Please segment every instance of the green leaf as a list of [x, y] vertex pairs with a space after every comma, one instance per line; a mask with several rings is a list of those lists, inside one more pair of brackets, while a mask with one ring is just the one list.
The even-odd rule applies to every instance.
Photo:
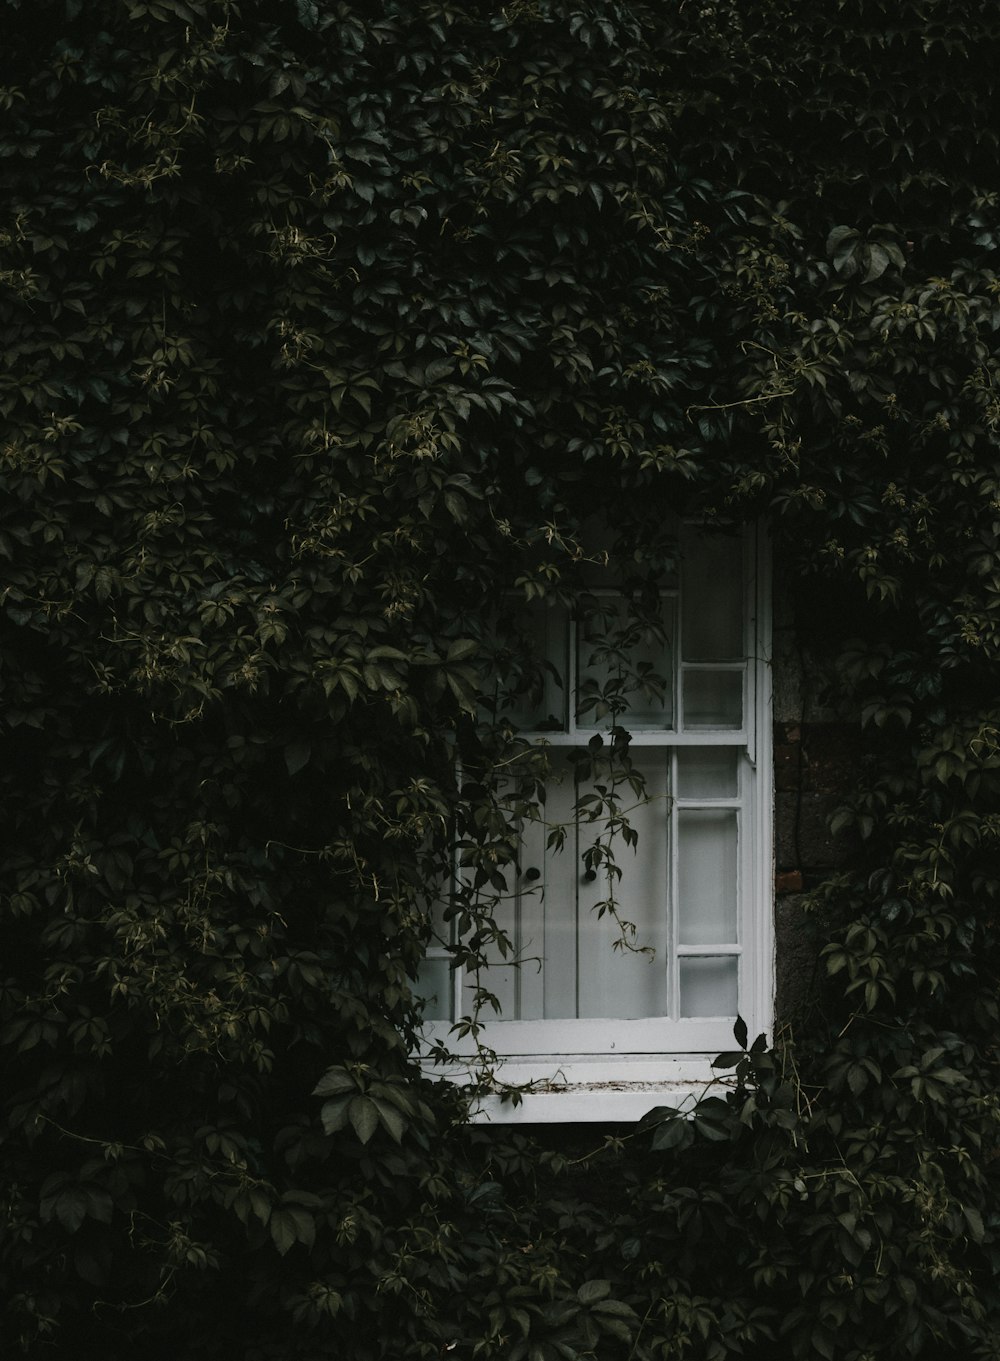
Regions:
[[694, 1134], [691, 1119], [680, 1116], [657, 1126], [652, 1142], [652, 1148], [656, 1151], [664, 1151], [674, 1148], [685, 1148], [693, 1142]]
[[434, 382], [451, 374], [454, 370], [454, 365], [452, 361], [441, 359], [434, 359], [426, 367], [424, 377], [427, 382]]
[[634, 1310], [628, 1305], [621, 1301], [614, 1299], [605, 1299], [594, 1305], [594, 1313], [599, 1315], [633, 1319], [636, 1317]]
[[114, 1206], [111, 1195], [104, 1189], [90, 1182], [72, 1182], [65, 1173], [56, 1173], [46, 1179], [42, 1187], [40, 1202], [40, 1217], [43, 1222], [51, 1222], [54, 1218], [71, 1233], [77, 1232], [87, 1217], [103, 1223], [110, 1223]]
[[855, 240], [858, 236], [857, 230], [845, 225], [840, 225], [832, 229], [826, 239], [825, 248], [828, 255], [833, 256], [846, 241]]
[[307, 764], [310, 758], [311, 746], [308, 742], [299, 741], [285, 748], [285, 762], [289, 776], [293, 776]]
[[736, 1067], [744, 1058], [744, 1051], [727, 1051], [717, 1056], [712, 1062], [712, 1067], [723, 1069]]
[[312, 1096], [329, 1096], [347, 1092], [355, 1093], [358, 1089], [358, 1084], [355, 1078], [342, 1067], [336, 1066], [328, 1069], [312, 1090]]
[[378, 1109], [374, 1102], [367, 1097], [361, 1096], [352, 1099], [348, 1111], [350, 1121], [359, 1140], [364, 1144], [368, 1143], [378, 1126], [379, 1122], [379, 1114]]
[[399, 1143], [407, 1126], [407, 1122], [399, 1109], [385, 1101], [381, 1100], [377, 1097], [371, 1098], [378, 1112], [379, 1120], [395, 1142]]
[[271, 1237], [280, 1255], [284, 1256], [297, 1241], [308, 1247], [315, 1242], [316, 1224], [314, 1216], [305, 1208], [294, 1206], [281, 1206], [272, 1210], [268, 1226]]
[[607, 1297], [611, 1292], [611, 1282], [605, 1279], [596, 1279], [585, 1282], [577, 1291], [577, 1297], [581, 1304], [592, 1304]]
[[89, 1207], [89, 1199], [85, 1190], [81, 1187], [70, 1187], [57, 1195], [49, 1204], [49, 1214], [42, 1217], [51, 1219], [53, 1211], [58, 1221], [72, 1234], [79, 1229], [87, 1215]]
[[981, 1213], [975, 1207], [963, 1205], [961, 1210], [969, 1228], [970, 1236], [974, 1242], [979, 1243], [983, 1241], [985, 1236], [985, 1228]]
[[324, 1131], [328, 1136], [347, 1126], [349, 1107], [353, 1098], [349, 1096], [325, 1103], [321, 1109], [320, 1116]]
[[449, 645], [446, 657], [447, 662], [460, 661], [474, 654], [480, 650], [480, 644], [475, 640], [467, 638], [460, 638], [452, 641]]
[[868, 248], [868, 267], [863, 279], [865, 283], [871, 282], [878, 278], [884, 273], [890, 262], [889, 256], [885, 249], [876, 243]]

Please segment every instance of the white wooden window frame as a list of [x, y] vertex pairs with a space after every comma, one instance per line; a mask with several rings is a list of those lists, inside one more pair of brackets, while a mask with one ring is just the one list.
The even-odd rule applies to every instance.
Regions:
[[[656, 1105], [688, 1105], [721, 1077], [710, 1067], [713, 1056], [733, 1046], [733, 1017], [687, 1018], [656, 1016], [636, 1019], [484, 1020], [479, 1042], [498, 1055], [500, 1083], [528, 1087], [517, 1104], [491, 1092], [477, 1098], [472, 1111], [473, 1120], [512, 1123], [633, 1121]], [[734, 946], [697, 947], [672, 942], [673, 996], [676, 1000], [678, 961], [689, 956], [735, 954], [739, 957], [739, 1008], [751, 1035], [771, 1032], [773, 1021], [773, 782], [771, 740], [771, 597], [770, 560], [761, 530], [744, 537], [746, 661], [710, 664], [712, 670], [742, 670], [744, 677], [743, 728], [683, 730], [683, 672], [706, 667], [704, 662], [676, 662], [675, 724], [671, 730], [631, 728], [631, 750], [639, 761], [644, 749], [669, 750], [673, 774], [677, 751], [685, 747], [740, 746], [745, 765], [738, 798], [690, 800], [695, 807], [739, 807], [738, 912], [740, 939]], [[444, 1075], [466, 1083], [478, 1067], [475, 1041], [455, 1038], [450, 1021], [432, 1021], [423, 1026], [427, 1045], [443, 1044], [454, 1057]], [[571, 706], [566, 732], [530, 734], [554, 747], [580, 747], [601, 727], [578, 724]], [[456, 970], [452, 979], [454, 1016], [465, 1011], [462, 974]], [[676, 903], [676, 837], [669, 855], [671, 900]], [[670, 828], [687, 803], [671, 799]], [[443, 1069], [428, 1062], [428, 1072], [439, 1076]], [[681, 623], [676, 620], [676, 646], [680, 649]]]

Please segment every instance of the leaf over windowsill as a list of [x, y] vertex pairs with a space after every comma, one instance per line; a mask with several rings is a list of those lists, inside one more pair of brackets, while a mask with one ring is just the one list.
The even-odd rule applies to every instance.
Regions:
[[734, 1068], [746, 1058], [746, 1050], [738, 1051], [727, 1051], [720, 1054], [712, 1060], [711, 1067], [721, 1069]]

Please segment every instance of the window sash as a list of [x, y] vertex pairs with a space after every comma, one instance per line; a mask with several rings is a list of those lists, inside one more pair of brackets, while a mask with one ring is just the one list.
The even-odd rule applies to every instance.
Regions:
[[[663, 759], [669, 767], [670, 813], [664, 854], [667, 876], [665, 957], [661, 962], [669, 972], [667, 1014], [635, 1017], [572, 1016], [498, 1019], [489, 1009], [480, 1016], [482, 1042], [502, 1055], [697, 1053], [730, 1047], [734, 1009], [723, 1016], [681, 1015], [681, 984], [696, 986], [696, 974], [736, 970], [740, 1012], [752, 1023], [770, 1011], [770, 922], [764, 922], [770, 876], [770, 775], [758, 769], [756, 733], [768, 715], [767, 673], [768, 641], [763, 560], [749, 534], [744, 549], [744, 658], [707, 661], [675, 656], [669, 680], [673, 688], [673, 727], [634, 727], [624, 718], [638, 762]], [[735, 867], [736, 889], [734, 940], [693, 941], [680, 939], [678, 877], [681, 871], [677, 822], [685, 813], [733, 812], [738, 826]], [[741, 678], [742, 715], [739, 727], [684, 727], [684, 683], [687, 673], [738, 674]], [[677, 761], [694, 748], [734, 750], [741, 772], [738, 797], [680, 798], [677, 789]], [[564, 731], [529, 731], [522, 735], [557, 749], [583, 746], [598, 728], [579, 723], [572, 702], [578, 626], [571, 620], [566, 639], [566, 696]], [[504, 965], [503, 970], [520, 979], [521, 1010], [544, 1011], [536, 999], [540, 984], [532, 963], [522, 963], [519, 971]], [[472, 1053], [475, 1043], [449, 1038], [450, 1022], [443, 1019], [424, 1026], [429, 1038], [440, 1039], [455, 1052]], [[469, 996], [460, 972], [450, 979], [448, 1010], [457, 1017], [469, 1014]], [[661, 592], [673, 611], [672, 627], [675, 646], [685, 630], [682, 589]], [[570, 846], [561, 855], [568, 878]], [[428, 957], [440, 961], [446, 952], [431, 950]], [[622, 847], [619, 859], [632, 854]]]

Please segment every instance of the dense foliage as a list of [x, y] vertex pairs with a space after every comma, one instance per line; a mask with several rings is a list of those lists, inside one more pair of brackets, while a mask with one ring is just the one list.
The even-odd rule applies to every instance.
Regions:
[[[258, 1358], [699, 1358], [991, 1358], [999, 1354], [996, 981], [1000, 822], [1000, 461], [997, 457], [1000, 198], [993, 71], [1000, 19], [985, 0], [635, 2], [326, 0], [4, 0], [0, 143], [0, 502], [3, 848], [3, 1352]], [[854, 844], [849, 867], [812, 894], [828, 983], [810, 1024], [776, 1049], [738, 1035], [737, 1086], [683, 1122], [662, 1111], [618, 1138], [531, 1139], [468, 1128], [448, 1087], [418, 1081], [408, 1054], [417, 1014], [409, 986], [428, 936], [427, 887], [457, 815], [472, 842], [502, 844], [486, 784], [455, 790], [455, 753], [486, 770], [501, 739], [476, 706], [494, 667], [487, 621], [509, 591], [550, 594], [572, 585], [596, 515], [636, 574], [656, 577], [666, 511], [771, 520], [781, 577], [800, 594], [802, 634], [841, 714], [863, 727], [865, 759], [837, 822]]]

